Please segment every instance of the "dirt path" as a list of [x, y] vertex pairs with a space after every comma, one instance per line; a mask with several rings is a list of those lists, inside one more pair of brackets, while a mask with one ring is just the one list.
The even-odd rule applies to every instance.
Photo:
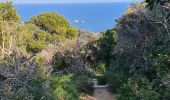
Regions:
[[94, 92], [93, 97], [97, 99], [95, 100], [115, 100], [114, 97], [115, 99], [114, 95], [114, 93], [113, 95], [110, 91], [109, 93], [109, 90], [106, 85], [99, 85], [97, 84], [97, 80], [94, 80]]
[[94, 94], [93, 95], [96, 99], [97, 100], [116, 100], [113, 98], [115, 98], [113, 94], [109, 92], [107, 88], [95, 88], [94, 90]]

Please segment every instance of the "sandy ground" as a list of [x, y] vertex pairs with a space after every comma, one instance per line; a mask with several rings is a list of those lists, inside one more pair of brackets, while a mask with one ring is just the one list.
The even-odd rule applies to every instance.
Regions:
[[98, 85], [98, 84], [97, 80], [92, 81], [94, 82], [94, 87], [95, 85], [94, 90], [93, 97], [97, 99], [95, 100], [116, 100], [114, 99], [115, 97], [113, 96], [115, 95], [110, 92], [109, 91], [107, 88], [108, 87], [103, 85], [102, 87], [102, 85]]
[[82, 98], [82, 100], [116, 100], [115, 97], [115, 95], [109, 91], [107, 85], [98, 85], [98, 83], [97, 79], [93, 79], [92, 81], [94, 84], [94, 91], [93, 96], [88, 96], [88, 95]]
[[113, 98], [115, 98], [113, 94], [109, 92], [107, 88], [95, 88], [94, 90], [94, 94], [93, 95], [95, 99], [96, 97], [96, 100], [116, 100]]

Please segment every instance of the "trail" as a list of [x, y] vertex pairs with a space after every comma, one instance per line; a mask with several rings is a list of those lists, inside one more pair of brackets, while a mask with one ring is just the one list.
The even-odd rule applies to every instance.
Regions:
[[115, 100], [115, 98], [114, 94], [110, 92], [107, 86], [108, 85], [98, 85], [98, 84], [97, 80], [93, 80], [94, 84], [94, 90], [93, 97], [97, 99], [95, 100]]

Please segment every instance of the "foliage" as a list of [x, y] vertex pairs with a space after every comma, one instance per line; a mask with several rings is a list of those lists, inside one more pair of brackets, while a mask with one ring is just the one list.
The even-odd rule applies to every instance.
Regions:
[[96, 73], [101, 74], [105, 73], [106, 66], [103, 62], [102, 64], [100, 61], [96, 63], [95, 66], [96, 66], [95, 71]]
[[[59, 73], [61, 74], [69, 72], [78, 73], [84, 72], [88, 71], [88, 69], [90, 65], [86, 60], [88, 59], [86, 58], [88, 54], [87, 55], [88, 51], [87, 46], [86, 48], [87, 43], [83, 42], [80, 41], [84, 41], [83, 39], [79, 40], [79, 39], [75, 41], [69, 41], [69, 43], [66, 43], [65, 46], [62, 47], [65, 47], [60, 49], [60, 46], [58, 51], [53, 57], [53, 72], [55, 73]], [[80, 38], [79, 36], [78, 38]]]
[[[1, 57], [2, 57], [0, 65], [0, 99], [11, 100], [60, 100], [64, 97], [64, 100], [78, 100], [82, 93], [91, 88], [91, 84], [88, 84], [86, 75], [77, 75], [76, 73], [72, 74], [59, 76], [55, 76], [51, 75], [51, 67], [53, 63], [50, 58], [46, 59], [40, 54], [42, 50], [46, 50], [48, 47], [55, 52], [52, 48], [57, 47], [56, 42], [64, 41], [67, 39], [72, 39], [77, 38], [78, 33], [76, 28], [72, 27], [63, 17], [55, 13], [45, 13], [33, 18], [29, 21], [24, 23], [19, 23], [19, 18], [11, 2], [7, 2], [5, 3], [0, 3], [0, 45]], [[85, 69], [80, 70], [81, 66], [85, 67], [85, 63], [79, 63], [82, 62], [82, 56], [80, 53], [80, 47], [73, 52], [69, 51], [63, 56], [64, 62], [68, 59], [72, 62], [68, 63], [71, 67], [75, 66], [77, 71], [81, 71]], [[63, 45], [59, 44], [58, 49]], [[58, 62], [57, 65], [61, 65]], [[53, 47], [50, 48], [49, 45]], [[68, 54], [67, 58], [65, 56]], [[72, 53], [74, 55], [72, 58]], [[75, 54], [73, 53], [78, 52]]]
[[17, 30], [17, 23], [12, 22], [8, 21], [3, 21], [3, 19], [0, 23], [0, 45], [1, 49], [0, 47], [1, 51], [0, 49], [1, 53], [1, 57], [0, 58], [1, 60], [8, 56], [9, 57], [12, 52], [13, 48], [15, 44], [15, 38]]
[[5, 21], [18, 22], [20, 19], [18, 15], [17, 14], [17, 13], [12, 4], [12, 2], [10, 2], [2, 3], [1, 1], [0, 6], [0, 15], [3, 17], [1, 18], [4, 22]]
[[66, 61], [67, 57], [66, 59], [66, 56], [61, 55], [63, 54], [58, 53], [56, 55], [55, 53], [55, 57], [53, 63], [53, 68], [54, 70], [53, 71], [55, 72], [63, 70], [67, 68], [68, 68], [68, 63]]
[[1, 55], [0, 59], [2, 60], [3, 59], [7, 56], [9, 56], [12, 52], [12, 48], [13, 50], [12, 46], [14, 45], [14, 40], [15, 42], [14, 38], [17, 26], [17, 22], [19, 22], [19, 16], [18, 16], [16, 11], [13, 6], [11, 2], [7, 2], [5, 3], [0, 3], [0, 43]]
[[88, 84], [87, 81], [87, 77], [83, 75], [79, 75], [77, 76], [70, 74], [71, 75], [67, 75], [60, 77], [54, 77], [54, 80], [53, 78], [51, 85], [52, 83], [52, 89], [53, 93], [52, 91], [54, 98], [55, 96], [55, 100], [79, 100], [83, 89], [84, 92], [84, 88], [86, 91], [87, 87], [82, 87], [85, 86]]
[[96, 73], [100, 74], [104, 74], [105, 73], [105, 69], [109, 67], [111, 59], [113, 58], [112, 53], [113, 50], [116, 45], [116, 37], [115, 30], [113, 29], [110, 30], [108, 30], [104, 32], [102, 32], [98, 39], [98, 40], [90, 42], [87, 45], [87, 51], [86, 58], [87, 58], [86, 60], [91, 63], [91, 67], [92, 66], [94, 70], [95, 68]]
[[68, 29], [66, 33], [66, 37], [70, 39], [75, 38], [77, 37], [78, 33], [76, 28], [72, 27]]
[[41, 29], [49, 33], [54, 36], [54, 38], [58, 36], [65, 37], [65, 38], [69, 38], [69, 39], [77, 37], [77, 35], [78, 33], [76, 28], [72, 27], [68, 21], [62, 16], [61, 16], [56, 13], [50, 12], [52, 13], [43, 13], [37, 16], [32, 17], [30, 22], [34, 24], [40, 28]]
[[[165, 11], [162, 15], [161, 13], [163, 8], [158, 9], [159, 7], [151, 10], [145, 9], [147, 8], [142, 8], [138, 9], [133, 12], [125, 14], [118, 22], [116, 27], [117, 39], [117, 43], [113, 51], [112, 48], [112, 58], [109, 65], [110, 66], [106, 73], [107, 77], [108, 83], [112, 85], [114, 90], [116, 90], [119, 95], [117, 97], [118, 100], [168, 100], [170, 96], [169, 93], [169, 83], [167, 83], [170, 69], [169, 64], [170, 64], [169, 59], [170, 55], [169, 50], [169, 30], [169, 20], [166, 20], [166, 17], [169, 13]], [[161, 19], [164, 19], [168, 22], [166, 23]], [[163, 23], [158, 25], [158, 22]]]
[[112, 52], [116, 44], [116, 37], [115, 30], [113, 29], [109, 30], [106, 30], [108, 31], [101, 33], [102, 35], [100, 39], [98, 41], [98, 47], [99, 47], [97, 60], [99, 60], [103, 61], [106, 65], [107, 67], [109, 65], [110, 61], [110, 60], [112, 57]]
[[157, 5], [162, 5], [162, 6], [166, 4], [167, 3], [169, 3], [169, 0], [145, 0], [148, 5], [147, 6], [152, 9], [153, 8]]
[[[93, 92], [92, 84], [87, 82], [88, 77], [95, 77], [92, 73], [89, 74], [88, 70], [90, 63], [97, 74], [101, 74], [103, 76], [97, 77], [100, 84], [109, 84], [118, 95], [117, 100], [169, 100], [170, 98], [170, 52], [170, 31], [169, 8], [168, 1], [154, 0], [146, 0], [146, 2], [152, 10], [144, 8], [145, 4], [141, 4], [133, 5], [126, 14], [121, 17], [117, 22], [116, 28], [102, 32], [100, 37], [97, 39], [92, 33], [84, 31], [79, 31], [79, 35], [76, 28], [72, 27], [68, 21], [63, 17], [55, 13], [43, 13], [37, 16], [32, 17], [31, 20], [24, 23], [18, 23], [19, 18], [15, 10], [10, 2], [4, 3], [0, 3], [0, 40], [2, 63], [0, 63], [0, 78], [2, 79], [0, 82], [0, 98], [11, 100], [9, 99], [20, 100], [33, 100], [31, 99], [40, 100], [79, 100], [83, 93], [88, 93]], [[73, 44], [69, 43], [66, 45], [60, 45], [58, 46], [54, 43], [64, 41], [67, 39], [74, 39], [74, 38], [78, 39]], [[42, 58], [40, 52], [46, 50], [51, 57]], [[54, 55], [55, 49], [57, 53]], [[51, 73], [52, 69], [54, 73]], [[86, 71], [86, 74], [82, 73]], [[54, 48], [49, 48], [51, 46]]]
[[[17, 35], [17, 39], [16, 41], [18, 46], [21, 47], [25, 47], [27, 52], [37, 53], [41, 51], [41, 50], [45, 48], [48, 42], [47, 39], [48, 33], [47, 33], [44, 31], [39, 29], [39, 28], [32, 24], [25, 24], [24, 26], [24, 24], [20, 26], [19, 25]], [[23, 39], [24, 37], [24, 41]]]
[[150, 84], [148, 79], [147, 81], [147, 78], [142, 77], [144, 76], [136, 76], [138, 77], [133, 77], [128, 80], [127, 84], [124, 84], [120, 87], [119, 92], [121, 95], [118, 96], [118, 100], [130, 100], [128, 99], [135, 100], [139, 100], [137, 99], [144, 100], [159, 100], [159, 94], [153, 89], [152, 88], [151, 84]]
[[[92, 91], [88, 89], [92, 89], [92, 85], [87, 82], [88, 76], [82, 72], [81, 75], [75, 74], [71, 74], [59, 76], [50, 76], [48, 77], [43, 74], [41, 68], [39, 68], [43, 66], [42, 62], [43, 63], [44, 63], [43, 58], [37, 57], [36, 56], [35, 62], [36, 62], [38, 66], [34, 65], [33, 66], [34, 61], [33, 59], [33, 62], [29, 61], [27, 61], [23, 64], [21, 64], [18, 68], [19, 71], [15, 73], [15, 71], [10, 71], [13, 72], [14, 72], [14, 76], [11, 77], [11, 79], [1, 80], [0, 83], [0, 89], [1, 87], [2, 91], [0, 91], [0, 98], [6, 99], [9, 100], [9, 99], [16, 100], [37, 100], [41, 99], [50, 100], [79, 100], [81, 95], [90, 91]], [[7, 64], [5, 68], [7, 68], [7, 66], [9, 63], [10, 62], [5, 63]], [[12, 66], [12, 61], [11, 64]]]
[[117, 92], [119, 90], [119, 86], [120, 87], [125, 83], [125, 79], [124, 78], [121, 74], [117, 73], [113, 73], [112, 70], [111, 71], [107, 71], [109, 72], [105, 75], [106, 77], [107, 82], [110, 86], [113, 92]]

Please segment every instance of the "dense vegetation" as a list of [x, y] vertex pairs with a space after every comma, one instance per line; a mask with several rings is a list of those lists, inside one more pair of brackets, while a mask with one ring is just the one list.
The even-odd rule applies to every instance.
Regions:
[[0, 55], [1, 53], [0, 62], [0, 99], [7, 100], [81, 100], [81, 97], [93, 93], [92, 83], [88, 82], [89, 78], [97, 78], [99, 83], [103, 85], [108, 84], [109, 87], [116, 95], [117, 100], [170, 100], [170, 4], [169, 0], [146, 0], [146, 2], [131, 5], [120, 19], [117, 20], [115, 28], [106, 31], [97, 36], [90, 32], [76, 29], [63, 17], [54, 12], [48, 13], [42, 13], [37, 16], [35, 16], [23, 23], [20, 23], [20, 19], [11, 2], [0, 3]]
[[[101, 39], [99, 43], [102, 42], [102, 44], [107, 43], [107, 45], [103, 45], [102, 48], [107, 49], [103, 51], [108, 55], [102, 61], [106, 66], [106, 70], [102, 78], [102, 82], [106, 81], [112, 88], [114, 92], [118, 94], [117, 97], [118, 100], [169, 100], [170, 98], [170, 51], [169, 53], [170, 47], [170, 33], [169, 35], [170, 27], [170, 14], [169, 1], [153, 0], [146, 0], [147, 3], [137, 4], [132, 5], [122, 17], [118, 20], [115, 28], [116, 36], [113, 35], [108, 37], [113, 37], [112, 42], [108, 42], [111, 38], [105, 38], [106, 40]], [[99, 58], [105, 57], [104, 55], [100, 56], [99, 54]], [[108, 34], [110, 32], [106, 32], [104, 36]], [[107, 48], [110, 44], [112, 47]], [[101, 60], [96, 59], [96, 60], [101, 62]], [[113, 41], [116, 40], [116, 42]]]
[[[83, 47], [86, 44], [79, 43], [78, 39], [78, 30], [72, 26], [70, 24], [65, 18], [61, 16], [56, 13], [43, 13], [37, 16], [33, 17], [29, 20], [23, 23], [21, 23], [18, 15], [11, 2], [4, 3], [0, 3], [0, 50], [1, 57], [0, 60], [0, 99], [11, 100], [41, 100], [78, 100], [85, 92], [89, 93], [88, 89], [92, 85], [87, 82], [88, 77], [88, 72], [85, 67], [87, 66], [85, 62], [84, 63], [81, 57], [85, 54], [80, 52], [80, 48], [76, 48], [75, 46]], [[62, 56], [58, 56], [59, 53]]]
[[63, 17], [55, 13], [51, 12], [52, 13], [43, 13], [35, 17], [32, 17], [30, 22], [34, 24], [41, 29], [51, 34], [53, 36], [50, 36], [50, 40], [55, 40], [59, 39], [59, 40], [63, 38], [67, 38], [71, 39], [76, 37], [77, 35], [77, 29], [71, 26], [69, 22]]

